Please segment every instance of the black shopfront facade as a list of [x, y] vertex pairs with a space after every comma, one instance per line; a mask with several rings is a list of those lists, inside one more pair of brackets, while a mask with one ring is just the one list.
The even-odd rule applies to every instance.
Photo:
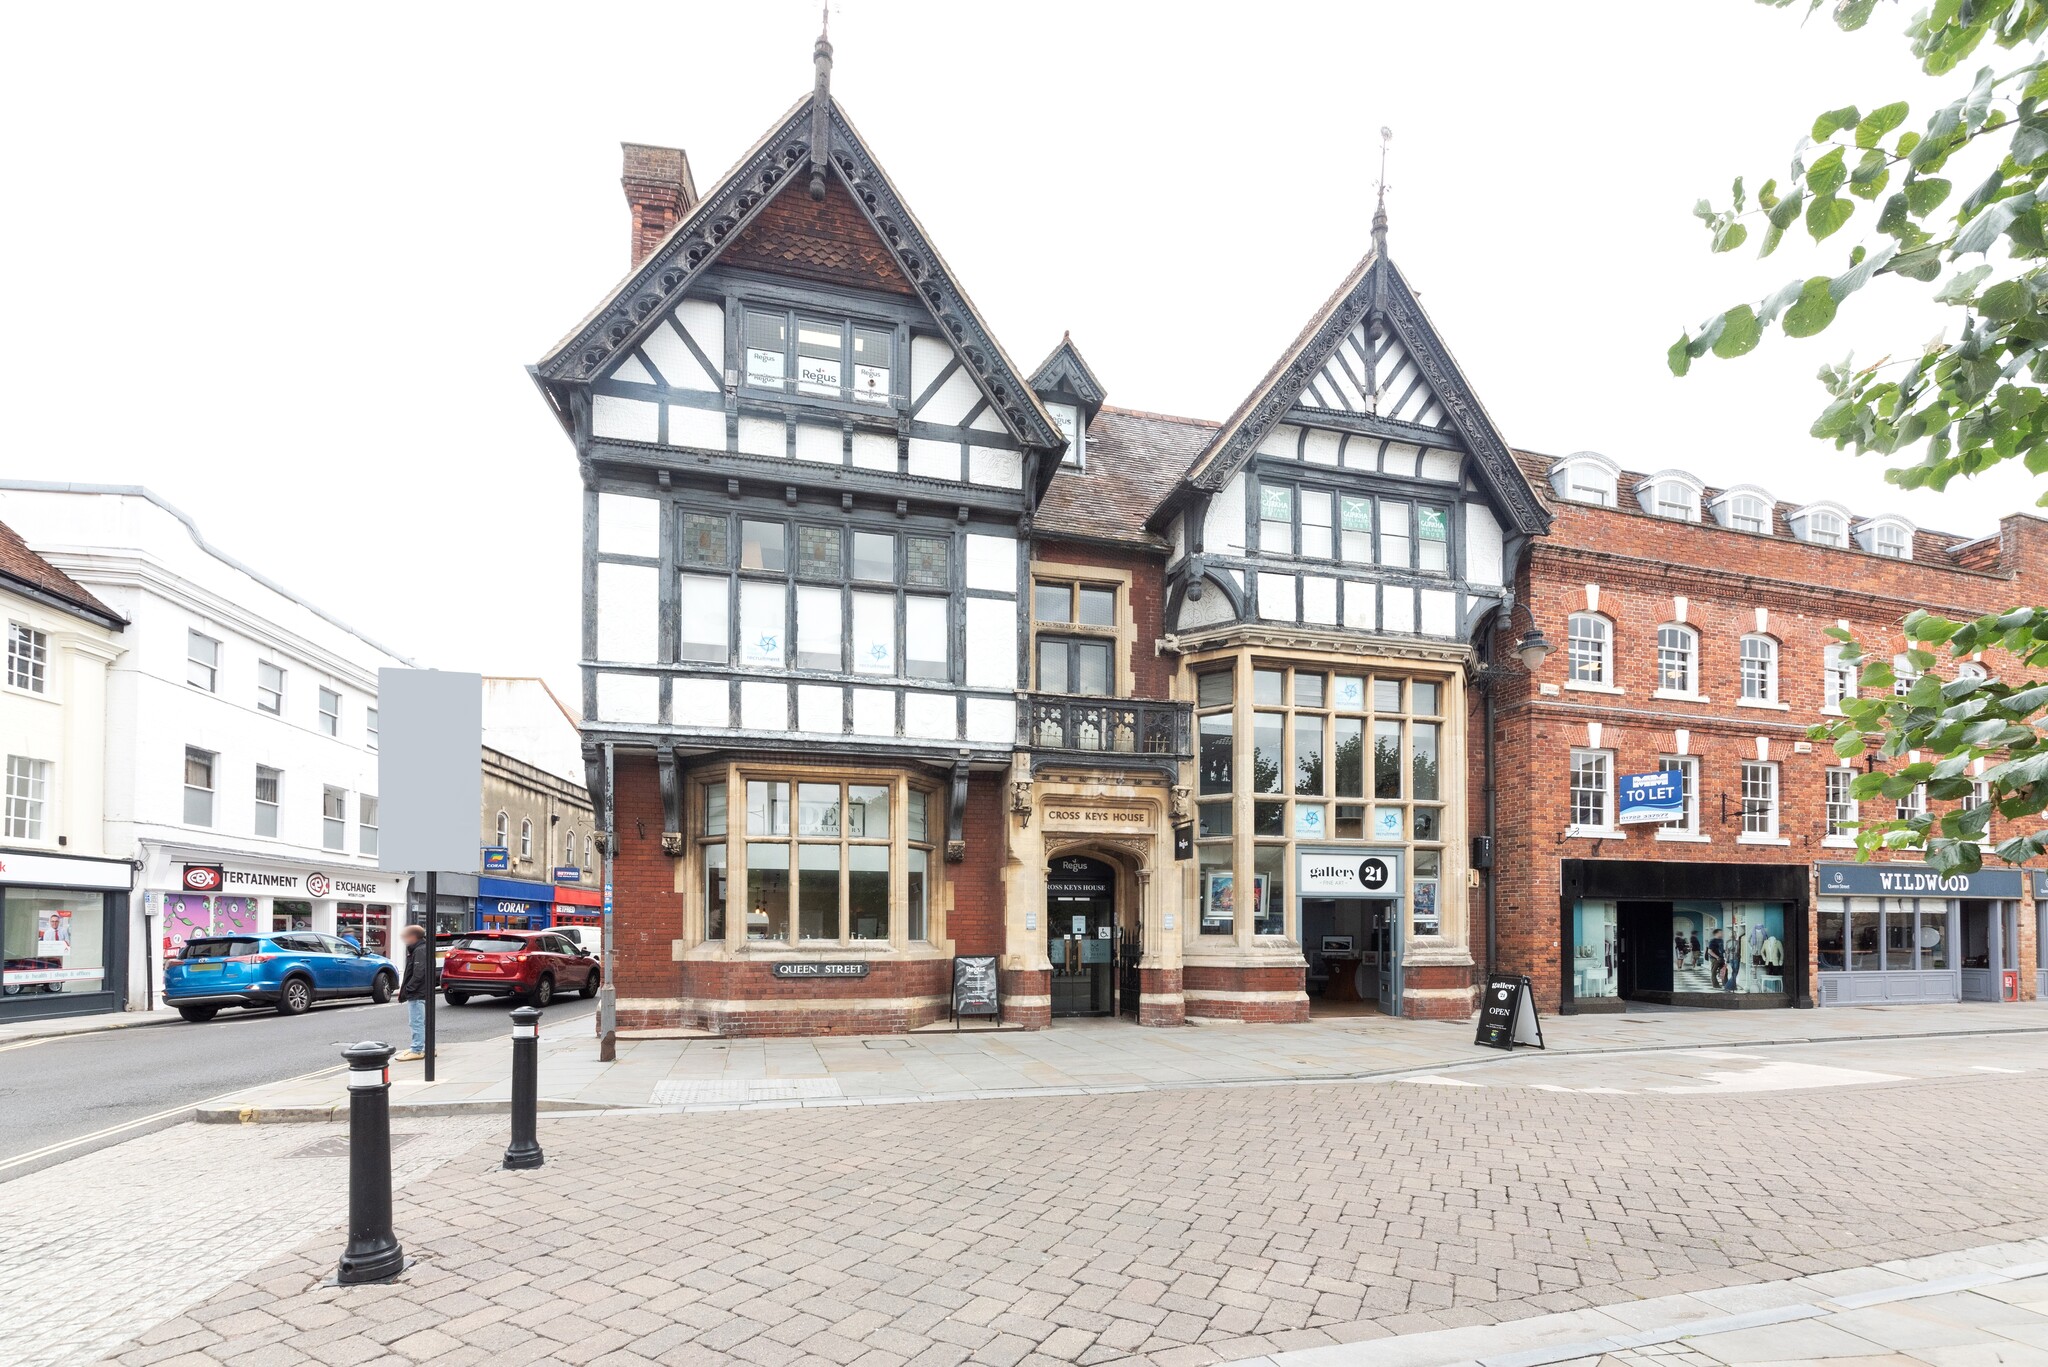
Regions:
[[130, 899], [136, 868], [131, 862], [0, 848], [0, 1020], [66, 1016], [122, 1011], [126, 1008]]
[[1560, 904], [1560, 1013], [1622, 1012], [1630, 1002], [1729, 1009], [1813, 1007], [1807, 972], [1811, 871], [1803, 864], [1671, 862], [1667, 860], [1562, 860]]

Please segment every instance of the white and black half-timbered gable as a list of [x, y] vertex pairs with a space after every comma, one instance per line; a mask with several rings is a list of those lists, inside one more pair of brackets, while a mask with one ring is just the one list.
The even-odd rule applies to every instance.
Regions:
[[1204, 448], [1148, 524], [1171, 540], [1165, 619], [1186, 648], [1254, 626], [1270, 632], [1408, 638], [1460, 648], [1507, 598], [1516, 557], [1526, 540], [1547, 530], [1548, 515], [1385, 249], [1382, 220], [1370, 251]]
[[685, 183], [669, 187], [678, 215], [665, 235], [636, 234], [636, 264], [624, 282], [530, 372], [578, 450], [585, 485], [583, 666], [586, 753], [609, 741], [660, 753], [667, 775], [681, 759], [718, 751], [829, 755], [941, 767], [954, 774], [955, 810], [968, 768], [1009, 764], [1027, 626], [1018, 609], [1028, 570], [1027, 526], [1067, 447], [1062, 430], [986, 327], [863, 140], [828, 93], [829, 45], [819, 42], [819, 85], [699, 199]]

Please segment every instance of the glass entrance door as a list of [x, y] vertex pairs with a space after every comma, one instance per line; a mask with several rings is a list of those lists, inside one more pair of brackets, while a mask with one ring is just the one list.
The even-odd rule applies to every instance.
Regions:
[[1378, 1003], [1382, 1012], [1393, 1014], [1396, 1010], [1394, 976], [1397, 959], [1396, 929], [1398, 924], [1396, 904], [1388, 901], [1378, 901], [1367, 904], [1370, 909], [1370, 934], [1377, 975]]
[[1054, 1017], [1110, 1015], [1115, 1011], [1118, 950], [1113, 868], [1098, 860], [1065, 856], [1050, 862], [1047, 885], [1047, 953], [1052, 966], [1051, 1013]]

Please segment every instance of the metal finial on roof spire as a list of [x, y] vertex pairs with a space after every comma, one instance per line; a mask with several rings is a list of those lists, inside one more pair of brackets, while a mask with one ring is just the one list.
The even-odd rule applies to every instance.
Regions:
[[826, 5], [821, 22], [821, 31], [814, 49], [815, 84], [812, 108], [810, 198], [820, 202], [826, 195], [826, 160], [829, 152], [830, 82], [833, 49], [829, 39], [829, 5]]
[[1386, 235], [1388, 223], [1385, 204], [1386, 188], [1386, 159], [1392, 135], [1390, 127], [1383, 126], [1380, 131], [1381, 147], [1377, 205], [1372, 222], [1372, 236], [1375, 254], [1384, 257], [1386, 250]]

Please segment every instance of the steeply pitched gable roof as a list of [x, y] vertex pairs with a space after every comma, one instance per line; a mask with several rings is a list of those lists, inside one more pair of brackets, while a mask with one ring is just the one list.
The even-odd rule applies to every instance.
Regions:
[[1100, 410], [1106, 398], [1106, 391], [1067, 334], [1039, 365], [1029, 379], [1034, 391], [1039, 393], [1064, 392], [1080, 400], [1090, 419]]
[[120, 630], [126, 620], [104, 604], [69, 575], [31, 549], [19, 534], [5, 524], [0, 522], [0, 588], [8, 588]]
[[[1388, 256], [1369, 250], [1192, 462], [1181, 492], [1219, 490], [1247, 464], [1261, 440], [1295, 408], [1304, 391], [1355, 328], [1382, 318], [1404, 347], [1472, 458], [1475, 475], [1517, 532], [1539, 534], [1548, 528], [1549, 517], [1510, 450], [1423, 312], [1408, 283]], [[1155, 523], [1168, 515], [1178, 497], [1168, 499], [1154, 516]]]
[[[803, 172], [812, 165], [812, 96], [801, 101], [706, 194], [595, 311], [534, 368], [544, 386], [570, 385], [594, 379], [621, 353], [638, 345], [663, 320], [697, 277], [717, 260], [770, 201], [785, 193], [805, 194]], [[1020, 371], [999, 344], [836, 100], [829, 100], [827, 164], [832, 177], [848, 190], [925, 307], [940, 324], [1010, 434], [1027, 446], [1056, 451], [1065, 441]]]

